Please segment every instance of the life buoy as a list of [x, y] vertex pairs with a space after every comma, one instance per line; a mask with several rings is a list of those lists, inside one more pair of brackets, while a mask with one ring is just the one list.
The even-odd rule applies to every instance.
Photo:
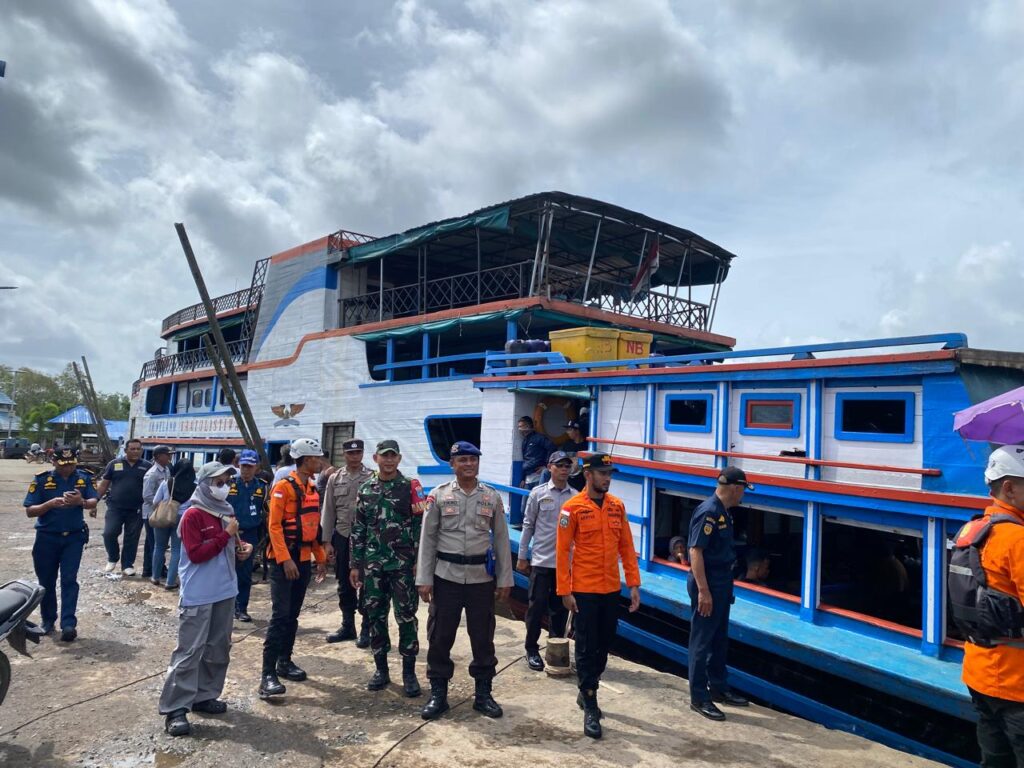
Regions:
[[533, 415], [534, 427], [535, 431], [548, 436], [556, 445], [560, 445], [569, 439], [567, 432], [563, 432], [557, 436], [547, 435], [544, 425], [545, 414], [553, 406], [561, 407], [564, 412], [564, 418], [560, 421], [563, 427], [569, 421], [576, 420], [578, 414], [573, 400], [549, 396], [541, 399], [536, 406]]

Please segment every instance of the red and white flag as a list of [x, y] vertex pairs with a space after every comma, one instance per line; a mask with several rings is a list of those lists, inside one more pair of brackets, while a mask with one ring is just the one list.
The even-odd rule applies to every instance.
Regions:
[[646, 255], [639, 265], [637, 273], [631, 285], [631, 293], [633, 297], [641, 290], [646, 290], [650, 288], [650, 278], [658, 269], [660, 265], [659, 254], [659, 237], [655, 235], [648, 250]]

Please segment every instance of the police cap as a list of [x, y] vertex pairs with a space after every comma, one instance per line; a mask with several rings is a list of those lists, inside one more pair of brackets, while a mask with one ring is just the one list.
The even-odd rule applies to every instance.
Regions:
[[481, 456], [481, 451], [474, 445], [467, 441], [458, 441], [451, 446], [450, 453], [450, 457], [454, 458], [458, 456]]
[[152, 454], [154, 457], [160, 455], [171, 455], [172, 451], [170, 446], [161, 444], [153, 448]]
[[549, 457], [548, 464], [555, 464], [561, 461], [572, 461], [572, 457], [564, 451], [559, 450], [552, 453]]
[[611, 456], [605, 453], [594, 453], [583, 459], [582, 466], [583, 470], [592, 470], [618, 472], [612, 463]]
[[748, 490], [754, 490], [754, 485], [748, 482], [745, 472], [739, 468], [734, 466], [730, 466], [723, 469], [718, 478], [719, 485], [743, 485]]
[[360, 439], [354, 439], [343, 442], [343, 452], [359, 452], [364, 451], [364, 441]]
[[55, 464], [59, 466], [77, 463], [79, 453], [77, 449], [73, 448], [62, 448], [54, 453], [53, 460]]

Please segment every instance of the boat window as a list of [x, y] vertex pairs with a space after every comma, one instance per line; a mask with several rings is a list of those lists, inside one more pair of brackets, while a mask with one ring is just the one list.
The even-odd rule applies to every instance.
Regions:
[[213, 396], [212, 392], [212, 388], [204, 390], [204, 405], [209, 408], [212, 404], [212, 400]]
[[172, 407], [171, 396], [172, 384], [162, 384], [150, 387], [146, 390], [145, 403], [146, 414], [157, 415], [170, 413]]
[[920, 631], [922, 615], [922, 538], [920, 532], [904, 529], [875, 527], [849, 521], [826, 519], [822, 528], [822, 538], [820, 602], [822, 609], [839, 608]]
[[467, 441], [479, 447], [480, 442], [482, 417], [477, 414], [461, 414], [459, 415], [448, 415], [428, 416], [425, 421], [425, 426], [431, 450], [438, 462], [445, 464], [449, 463], [451, 446], [456, 442], [462, 440]]
[[740, 434], [782, 437], [791, 437], [799, 435], [800, 394], [741, 394], [741, 415]]
[[838, 393], [836, 397], [836, 416], [835, 435], [837, 439], [890, 442], [913, 442], [915, 397], [914, 393], [872, 392]]
[[191, 392], [191, 403], [190, 407], [193, 409], [201, 408], [203, 405], [203, 389], [193, 389]]
[[803, 517], [799, 514], [763, 509], [744, 505], [733, 509], [737, 561], [735, 576], [737, 582], [751, 584], [795, 596], [801, 595], [801, 571], [803, 560]]
[[664, 426], [667, 431], [702, 432], [711, 432], [711, 415], [712, 411], [710, 394], [686, 394], [684, 395], [666, 395]]

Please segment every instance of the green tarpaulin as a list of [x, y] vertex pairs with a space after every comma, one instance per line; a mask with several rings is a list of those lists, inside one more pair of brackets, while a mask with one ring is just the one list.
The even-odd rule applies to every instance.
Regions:
[[509, 231], [509, 207], [503, 207], [482, 212], [458, 219], [414, 229], [398, 234], [382, 238], [350, 248], [344, 263], [351, 264], [377, 259], [392, 253], [409, 248], [442, 235], [464, 230], [478, 228], [493, 231]]
[[414, 336], [426, 333], [442, 333], [462, 325], [471, 325], [498, 320], [516, 319], [524, 310], [510, 310], [508, 311], [487, 313], [452, 319], [423, 323], [368, 333], [355, 335], [356, 339], [371, 342], [385, 340], [389, 338], [401, 338]]

